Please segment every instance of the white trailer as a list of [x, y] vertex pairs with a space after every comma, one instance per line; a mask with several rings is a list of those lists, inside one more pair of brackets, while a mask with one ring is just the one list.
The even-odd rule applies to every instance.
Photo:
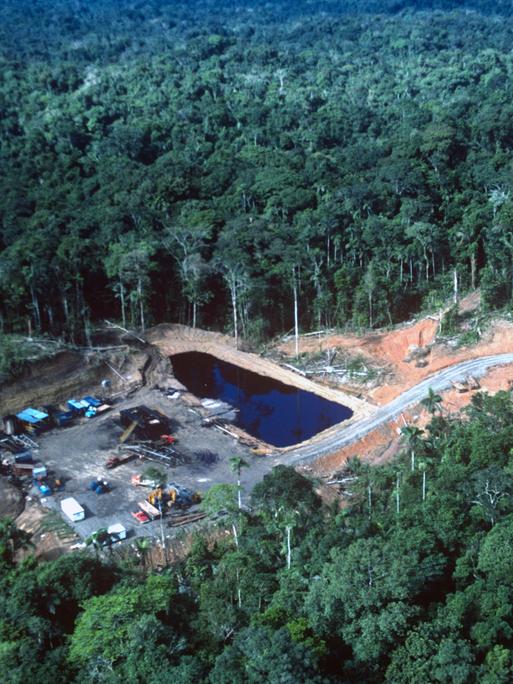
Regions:
[[73, 522], [77, 522], [83, 520], [85, 517], [85, 512], [83, 507], [79, 504], [77, 500], [72, 497], [61, 500], [61, 509], [64, 514]]
[[127, 533], [125, 527], [119, 523], [117, 523], [112, 525], [107, 528], [107, 532], [110, 536], [112, 543], [126, 539]]

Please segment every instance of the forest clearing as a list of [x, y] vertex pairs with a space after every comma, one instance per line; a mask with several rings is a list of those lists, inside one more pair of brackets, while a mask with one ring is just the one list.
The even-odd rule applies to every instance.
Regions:
[[1, 684], [162, 684], [510, 684], [513, 680], [513, 7], [511, 0], [68, 0], [4, 0], [0, 5], [0, 675]]
[[[293, 343], [278, 341], [262, 355], [240, 351], [230, 336], [179, 325], [160, 325], [145, 334], [146, 347], [138, 343], [123, 358], [117, 369], [109, 363], [95, 361], [89, 351], [87, 367], [96, 369], [95, 383], [91, 383], [91, 372], [82, 373], [80, 355], [58, 354], [56, 358], [36, 363], [40, 368], [26, 372], [35, 387], [31, 396], [27, 377], [10, 384], [0, 404], [3, 413], [38, 399], [43, 390], [47, 401], [60, 401], [71, 393], [101, 392], [101, 382], [108, 375], [116, 401], [115, 412], [143, 403], [158, 409], [175, 420], [180, 448], [186, 455], [184, 462], [173, 470], [173, 475], [185, 485], [205, 493], [212, 484], [231, 481], [228, 458], [239, 452], [250, 464], [241, 477], [246, 493], [276, 464], [296, 464], [300, 471], [314, 474], [327, 482], [344, 468], [348, 460], [357, 455], [365, 462], [378, 464], [393, 459], [402, 444], [401, 429], [406, 425], [425, 426], [430, 414], [420, 403], [428, 387], [390, 419], [380, 413], [425, 380], [467, 363], [480, 363], [480, 359], [513, 353], [512, 323], [503, 319], [494, 320], [478, 344], [453, 350], [438, 334], [440, 321], [433, 315], [391, 330], [371, 332], [363, 335], [323, 334], [300, 337], [300, 355], [321, 354], [335, 348], [363, 355], [369, 363], [387, 369], [384, 376], [363, 384], [357, 380], [340, 389], [318, 377], [309, 380], [300, 372], [294, 373], [292, 364], [277, 364], [275, 354], [293, 353]], [[233, 428], [223, 433], [201, 425], [202, 402], [181, 386], [173, 376], [170, 356], [192, 350], [203, 352], [289, 385], [315, 392], [324, 398], [349, 405], [354, 413], [350, 420], [322, 432], [302, 444], [280, 449]], [[41, 458], [52, 468], [57, 469], [67, 483], [66, 494], [84, 495], [89, 480], [102, 470], [108, 456], [115, 452], [121, 430], [110, 413], [92, 423], [79, 425], [42, 436]], [[131, 476], [142, 470], [138, 461], [124, 467], [111, 478], [113, 491], [101, 501], [111, 503], [98, 509], [96, 496], [89, 496], [88, 501], [95, 513], [88, 521], [75, 526], [82, 538], [89, 536], [95, 528], [121, 521], [130, 526], [130, 510], [137, 502], [137, 494], [129, 483]], [[513, 357], [506, 363], [478, 371], [481, 388], [486, 391], [508, 390], [513, 373]], [[442, 392], [444, 410], [453, 415], [469, 403], [473, 392], [462, 393], [453, 387]], [[429, 363], [419, 368], [407, 357], [414, 345], [429, 350]], [[218, 454], [213, 463], [207, 465], [194, 461], [194, 454], [206, 449]], [[172, 386], [180, 399], [171, 402], [158, 388]], [[152, 535], [151, 527], [134, 527], [134, 534]], [[337, 447], [338, 440], [354, 434], [347, 446]], [[118, 344], [126, 343], [131, 336], [119, 332]], [[460, 308], [467, 310], [467, 302], [463, 300]], [[155, 527], [155, 540], [161, 534]], [[361, 422], [361, 432], [354, 431]]]

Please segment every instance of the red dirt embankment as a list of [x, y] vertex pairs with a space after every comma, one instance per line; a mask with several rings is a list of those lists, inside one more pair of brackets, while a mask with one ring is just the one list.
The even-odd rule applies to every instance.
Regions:
[[[306, 469], [318, 476], [329, 476], [342, 469], [347, 460], [356, 456], [375, 465], [389, 461], [402, 449], [402, 442], [400, 430], [404, 425], [413, 423], [420, 428], [424, 428], [430, 420], [430, 415], [422, 406], [418, 405], [413, 407], [399, 419], [392, 421], [368, 434], [361, 440], [344, 448], [337, 452], [320, 458]], [[481, 391], [493, 394], [502, 390], [510, 390], [510, 383], [513, 379], [513, 365], [492, 368], [480, 381]], [[455, 389], [451, 389], [442, 393], [442, 408], [449, 414], [455, 414], [469, 404], [475, 392], [459, 392]]]
[[[484, 356], [513, 352], [513, 322], [497, 319], [491, 323], [479, 342], [473, 346], [453, 349], [447, 344], [436, 342], [439, 319], [435, 317], [428, 317], [413, 324], [403, 325], [392, 331], [374, 332], [361, 336], [354, 334], [317, 337], [303, 337], [300, 341], [300, 352], [316, 352], [337, 347], [344, 349], [353, 355], [362, 355], [378, 366], [386, 365], [390, 373], [388, 382], [367, 392], [368, 398], [379, 405], [385, 405], [400, 394], [441, 369], [463, 361]], [[329, 475], [341, 469], [349, 457], [357, 456], [373, 463], [383, 462], [393, 457], [401, 447], [400, 428], [407, 422], [413, 422], [422, 428], [429, 420], [429, 416], [422, 406], [410, 407], [408, 415], [374, 431], [358, 442], [342, 449], [338, 452], [319, 459], [309, 468], [319, 475]], [[490, 393], [510, 389], [509, 381], [513, 379], [513, 365], [492, 368], [480, 381], [482, 390]], [[473, 391], [461, 393], [454, 389], [442, 392], [443, 408], [450, 413], [456, 413], [470, 403]], [[424, 367], [416, 367], [415, 361], [404, 361], [413, 346], [426, 348], [430, 352], [424, 357], [428, 364]], [[478, 294], [473, 293], [460, 303], [460, 312], [474, 310], [479, 302]], [[278, 348], [286, 354], [294, 354], [293, 342], [286, 342]]]
[[[412, 324], [406, 324], [392, 331], [374, 332], [361, 336], [354, 334], [338, 335], [328, 335], [320, 338], [304, 337], [300, 339], [300, 352], [316, 352], [337, 347], [348, 351], [353, 355], [362, 355], [378, 366], [387, 366], [390, 371], [390, 378], [387, 383], [368, 391], [368, 397], [380, 406], [386, 404], [403, 392], [439, 370], [463, 361], [489, 355], [513, 352], [513, 323], [503, 320], [497, 320], [492, 323], [479, 342], [472, 346], [453, 350], [446, 344], [435, 342], [439, 322], [436, 317], [429, 317]], [[405, 361], [412, 346], [425, 347], [429, 352], [425, 357], [426, 367], [416, 367], [415, 361]], [[294, 354], [293, 342], [287, 342], [279, 345], [279, 350], [287, 354]]]
[[247, 369], [263, 376], [270, 377], [292, 386], [312, 392], [329, 400], [344, 404], [353, 410], [359, 418], [369, 414], [371, 407], [364, 401], [356, 397], [314, 382], [292, 371], [286, 369], [254, 353], [242, 352], [236, 349], [234, 339], [222, 334], [175, 324], [162, 324], [147, 332], [146, 339], [158, 348], [161, 354], [165, 356], [194, 351], [210, 354], [221, 360]]

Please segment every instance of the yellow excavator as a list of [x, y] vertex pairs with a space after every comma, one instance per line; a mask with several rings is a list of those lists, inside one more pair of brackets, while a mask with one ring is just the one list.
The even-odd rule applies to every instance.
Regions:
[[161, 487], [158, 487], [149, 493], [147, 500], [154, 506], [159, 507], [159, 505], [164, 506], [171, 507], [175, 503], [177, 494], [176, 490], [173, 488], [165, 489]]

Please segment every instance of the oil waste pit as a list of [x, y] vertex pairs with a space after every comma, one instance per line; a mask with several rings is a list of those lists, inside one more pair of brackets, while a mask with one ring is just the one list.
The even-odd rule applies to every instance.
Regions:
[[350, 418], [353, 414], [352, 410], [341, 404], [327, 400], [310, 392], [299, 389], [220, 360], [209, 354], [198, 352], [187, 352], [170, 356], [175, 376], [190, 392], [199, 398], [217, 400], [228, 405], [225, 413], [220, 413], [217, 418], [232, 423], [254, 437], [276, 447], [286, 447], [305, 441], [320, 432]]

